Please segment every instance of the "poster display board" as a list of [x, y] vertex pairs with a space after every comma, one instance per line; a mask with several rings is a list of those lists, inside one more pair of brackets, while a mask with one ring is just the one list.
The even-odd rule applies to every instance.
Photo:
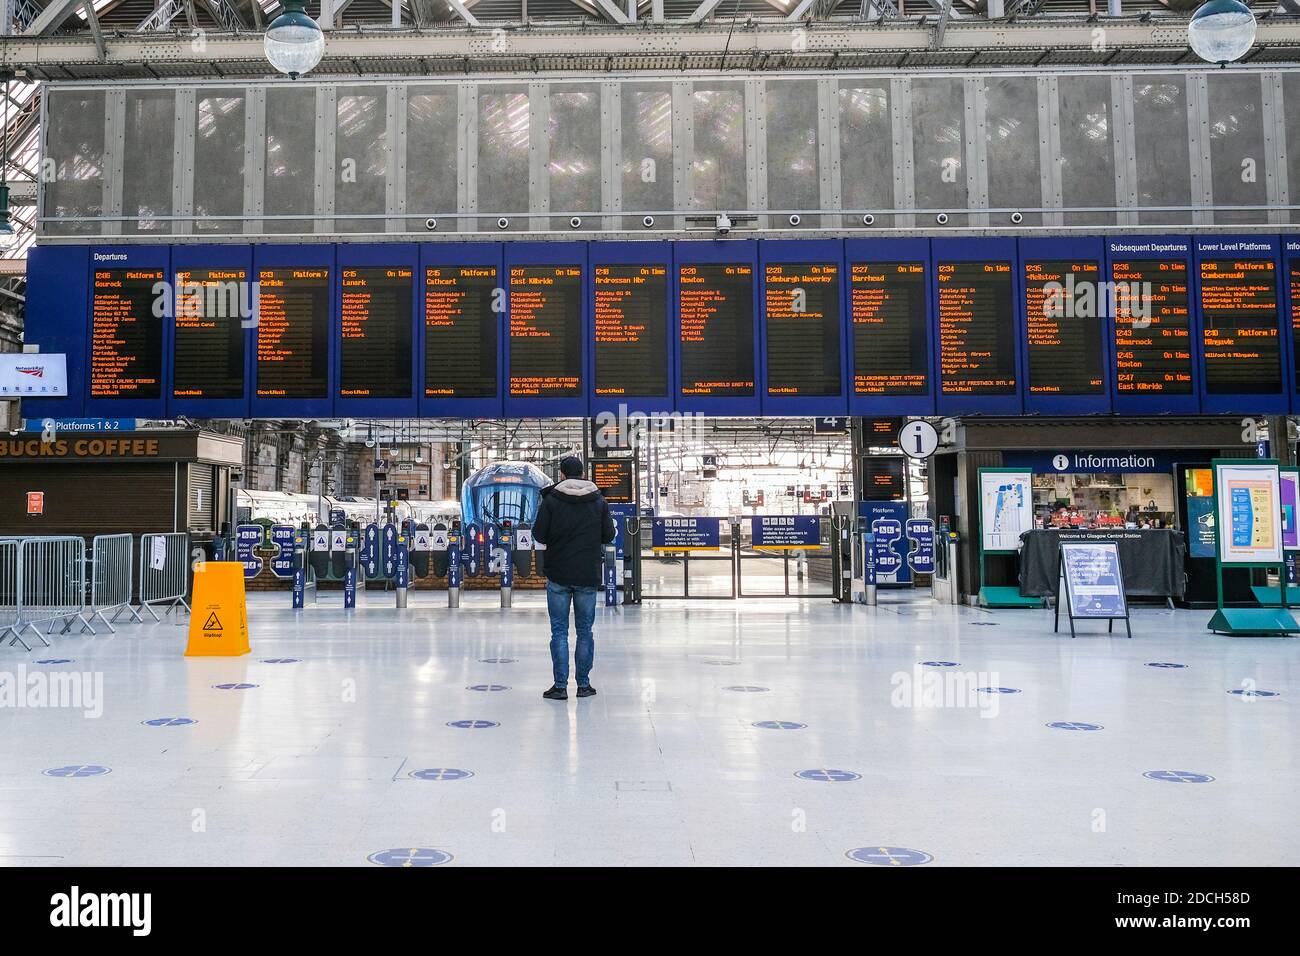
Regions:
[[1031, 475], [1029, 471], [1010, 471], [982, 469], [979, 475], [981, 503], [981, 535], [982, 547], [985, 552], [1013, 552], [1019, 549], [1020, 535], [1033, 527], [1032, 510]]
[[1219, 552], [1219, 559], [1222, 564], [1282, 564], [1282, 517], [1279, 467], [1274, 463], [1238, 463], [1218, 462], [1214, 464]]
[[1076, 636], [1074, 622], [1080, 619], [1099, 619], [1108, 621], [1108, 633], [1112, 631], [1114, 620], [1124, 619], [1128, 638], [1132, 637], [1118, 546], [1115, 541], [1075, 542], [1060, 543], [1060, 565], [1054, 613], [1054, 632], [1058, 630], [1060, 613], [1063, 605], [1069, 621], [1072, 639]]

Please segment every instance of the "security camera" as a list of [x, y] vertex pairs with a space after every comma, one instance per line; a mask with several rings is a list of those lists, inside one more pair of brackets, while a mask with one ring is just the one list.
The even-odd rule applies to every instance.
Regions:
[[941, 225], [948, 223], [948, 215], [945, 213], [940, 213], [936, 215], [936, 222]]
[[868, 213], [862, 216], [862, 221], [863, 225], [868, 226], [873, 225], [875, 220], [873, 214]]
[[801, 222], [801, 217], [797, 214], [791, 214], [788, 218], [789, 226], [799, 226]]
[[650, 228], [654, 226], [655, 220], [653, 216], [648, 215], [643, 217], [642, 223], [645, 228]]
[[576, 229], [582, 227], [582, 221], [580, 217], [575, 216], [570, 219], [570, 227]]
[[500, 217], [497, 221], [498, 228], [503, 230], [508, 228], [510, 224], [509, 219], [505, 217]]
[[367, 439], [364, 443], [365, 447], [372, 449], [376, 447], [376, 441], [372, 439]]
[[436, 218], [428, 218], [425, 222], [425, 228], [430, 231], [436, 230], [438, 224]]
[[721, 235], [726, 235], [730, 233], [733, 224], [731, 219], [726, 213], [718, 214], [715, 218], [715, 229]]
[[1010, 219], [1013, 224], [1018, 224], [1022, 222], [1023, 218], [1023, 214], [1017, 211], [1011, 214]]

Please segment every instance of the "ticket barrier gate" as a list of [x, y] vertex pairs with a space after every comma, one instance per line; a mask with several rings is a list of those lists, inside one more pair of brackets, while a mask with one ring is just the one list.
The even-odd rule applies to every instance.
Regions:
[[293, 573], [292, 608], [299, 611], [304, 608], [309, 590], [313, 606], [318, 603], [318, 582], [322, 580], [337, 580], [343, 583], [344, 610], [355, 609], [359, 568], [358, 553], [360, 534], [355, 530], [337, 526], [331, 529], [319, 524], [315, 529], [295, 531], [293, 542], [292, 569]]
[[875, 562], [875, 535], [867, 528], [865, 518], [849, 515], [835, 515], [832, 520], [834, 540], [832, 555], [833, 600], [837, 603], [854, 603], [877, 606], [877, 578]]
[[958, 573], [959, 537], [957, 532], [941, 530], [937, 535], [937, 543], [935, 557], [935, 569], [931, 580], [932, 596], [938, 602], [948, 604], [962, 604]]

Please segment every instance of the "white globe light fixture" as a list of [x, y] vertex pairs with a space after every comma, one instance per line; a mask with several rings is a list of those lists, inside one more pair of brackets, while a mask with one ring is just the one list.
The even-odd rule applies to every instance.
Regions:
[[274, 68], [294, 79], [312, 70], [322, 58], [325, 42], [321, 27], [305, 13], [305, 0], [282, 0], [283, 10], [267, 27], [264, 37], [265, 56]]
[[1256, 20], [1252, 11], [1240, 0], [1209, 0], [1196, 10], [1188, 24], [1188, 37], [1191, 48], [1203, 60], [1221, 65], [1238, 60], [1248, 52], [1254, 43], [1256, 35]]

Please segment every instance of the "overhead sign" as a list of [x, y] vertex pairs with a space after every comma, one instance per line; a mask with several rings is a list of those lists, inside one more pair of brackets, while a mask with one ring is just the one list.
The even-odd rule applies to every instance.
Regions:
[[1214, 465], [1219, 549], [1220, 561], [1226, 564], [1282, 564], [1282, 518], [1279, 467], [1275, 464], [1238, 464], [1218, 463]]
[[840, 435], [847, 434], [850, 420], [846, 417], [815, 417], [813, 421], [813, 434]]
[[1016, 551], [1020, 546], [1020, 535], [1033, 527], [1032, 512], [1031, 472], [981, 469], [979, 473], [982, 548], [987, 552]]
[[751, 518], [752, 545], [755, 550], [817, 550], [820, 546], [820, 518], [813, 516], [762, 515]]
[[1171, 473], [1176, 462], [1190, 463], [1205, 459], [1204, 453], [1174, 451], [1140, 452], [1127, 451], [1058, 449], [1044, 452], [1003, 452], [1003, 464], [1009, 467], [1026, 468], [1037, 474], [1130, 474], [1134, 473], [1165, 474]]
[[652, 519], [652, 551], [695, 551], [718, 550], [721, 546], [721, 517], [670, 517]]
[[911, 458], [923, 460], [929, 458], [938, 449], [939, 437], [937, 430], [926, 420], [915, 420], [907, 423], [899, 430], [897, 443], [901, 450]]
[[65, 354], [25, 353], [0, 353], [0, 399], [35, 397], [43, 398], [64, 397], [68, 396], [66, 361]]
[[135, 418], [56, 418], [40, 419], [30, 418], [25, 420], [23, 430], [29, 432], [44, 432], [48, 429], [56, 434], [63, 432], [111, 432], [136, 430], [137, 423]]

